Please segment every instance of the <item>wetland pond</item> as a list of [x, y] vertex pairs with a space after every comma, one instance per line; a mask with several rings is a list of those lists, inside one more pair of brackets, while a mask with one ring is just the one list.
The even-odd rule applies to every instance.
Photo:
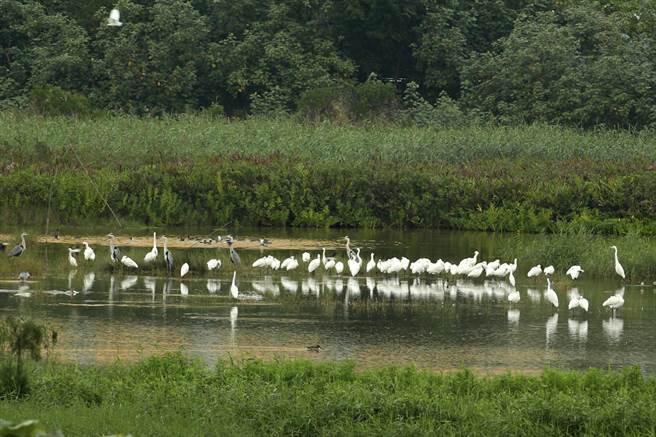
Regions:
[[[66, 244], [29, 241], [26, 253], [17, 260], [1, 257], [5, 274], [0, 279], [0, 315], [18, 314], [44, 322], [59, 331], [56, 358], [86, 364], [138, 359], [147, 355], [179, 350], [210, 363], [223, 358], [302, 358], [316, 360], [351, 360], [361, 367], [377, 367], [393, 364], [413, 364], [423, 369], [448, 370], [466, 367], [483, 372], [514, 370], [532, 372], [548, 366], [566, 369], [607, 368], [638, 365], [647, 373], [656, 374], [656, 287], [625, 284], [618, 277], [599, 282], [591, 280], [564, 281], [564, 272], [556, 272], [553, 283], [561, 305], [556, 309], [545, 299], [545, 278], [526, 279], [526, 266], [520, 266], [516, 287], [522, 299], [511, 307], [506, 297], [513, 288], [506, 279], [474, 279], [427, 275], [363, 273], [352, 279], [347, 269], [340, 275], [320, 269], [309, 275], [306, 264], [291, 272], [251, 269], [252, 261], [269, 253], [281, 259], [309, 250], [315, 258], [320, 245], [326, 245], [347, 263], [341, 239], [345, 231], [264, 229], [234, 232], [243, 264], [237, 271], [239, 292], [261, 296], [260, 300], [234, 300], [229, 296], [233, 270], [225, 244], [192, 244], [193, 248], [172, 247], [177, 269], [169, 279], [163, 269], [128, 271], [110, 268], [108, 245], [95, 245], [96, 261], [88, 264], [81, 258], [77, 269], [68, 266]], [[373, 251], [378, 259], [399, 256], [459, 261], [479, 249], [483, 260], [492, 258], [507, 236], [492, 234], [437, 231], [348, 231], [356, 246], [361, 247], [365, 265]], [[124, 231], [117, 242], [140, 266], [148, 247], [135, 247]], [[590, 312], [566, 309], [573, 286], [590, 301]], [[623, 291], [626, 304], [614, 315], [601, 303], [617, 291]], [[273, 247], [248, 249], [238, 243], [249, 241], [247, 235], [271, 238]], [[16, 281], [17, 271], [47, 264], [43, 272], [23, 283]], [[199, 271], [203, 260], [217, 257], [224, 261], [220, 271]], [[189, 259], [192, 270], [184, 279], [179, 279], [179, 265]], [[167, 230], [167, 235], [180, 235], [193, 234], [193, 230]], [[61, 229], [62, 234], [80, 236], [81, 229]], [[320, 352], [307, 350], [307, 346], [321, 345]], [[148, 231], [134, 232], [147, 239]], [[275, 241], [286, 241], [279, 249]], [[298, 249], [288, 248], [298, 241]], [[82, 235], [94, 235], [92, 229]]]

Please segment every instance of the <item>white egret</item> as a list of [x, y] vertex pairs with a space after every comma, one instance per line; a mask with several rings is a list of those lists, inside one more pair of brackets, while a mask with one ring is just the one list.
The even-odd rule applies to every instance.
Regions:
[[85, 240], [83, 243], [84, 247], [85, 245], [84, 254], [84, 259], [88, 261], [94, 261], [95, 259], [95, 253], [94, 251]]
[[190, 268], [189, 264], [188, 263], [184, 263], [181, 267], [180, 273], [180, 277], [183, 277], [189, 272]]
[[512, 270], [509, 274], [508, 278], [511, 285], [514, 287], [516, 284], [515, 278], [513, 273]]
[[127, 256], [123, 256], [120, 262], [127, 267], [130, 268], [138, 269], [138, 266], [136, 262]]
[[336, 263], [335, 263], [334, 267], [337, 274], [341, 274], [343, 272], [344, 268], [344, 264], [340, 261]]
[[508, 269], [510, 273], [514, 273], [517, 269], [517, 258], [515, 258], [512, 264], [509, 264]]
[[107, 25], [110, 26], [114, 27], [118, 27], [122, 26], [123, 22], [120, 22], [120, 14], [119, 10], [115, 8], [110, 11], [110, 14], [107, 20]]
[[347, 263], [352, 277], [355, 277], [359, 272], [362, 264], [362, 260], [359, 255], [360, 251], [360, 247], [359, 249], [358, 247], [355, 258], [349, 259]]
[[617, 247], [613, 245], [611, 248], [614, 249], [615, 266], [615, 270], [618, 275], [623, 279], [625, 279], [625, 272], [622, 266], [619, 262], [618, 257], [618, 252]]
[[566, 275], [570, 276], [572, 280], [574, 280], [578, 278], [580, 274], [580, 273], [584, 272], [580, 265], [576, 265], [572, 266], [567, 270]]
[[78, 266], [78, 264], [76, 259], [73, 255], [73, 253], [77, 253], [80, 252], [80, 249], [76, 249], [68, 248], [68, 253], [69, 251], [68, 258], [69, 263], [72, 267], [77, 268]]
[[527, 276], [527, 277], [532, 278], [530, 277], [535, 277], [539, 276], [542, 272], [542, 270], [541, 265], [538, 265], [533, 267], [528, 271]]
[[318, 254], [316, 258], [311, 261], [308, 266], [308, 271], [309, 273], [313, 273], [319, 267], [321, 263], [321, 255]]
[[551, 266], [548, 266], [543, 269], [543, 273], [547, 276], [550, 276], [554, 274], [555, 270], [556, 269], [552, 266], [554, 265], [549, 265]]
[[376, 263], [374, 259], [374, 253], [372, 253], [370, 254], [371, 258], [370, 261], [367, 263], [366, 268], [366, 273], [368, 273], [372, 271], [376, 266]]
[[308, 263], [310, 261], [311, 257], [310, 253], [308, 252], [303, 252], [302, 255], [302, 259], [303, 263]]
[[230, 292], [233, 299], [238, 299], [239, 295], [239, 291], [237, 286], [236, 283], [236, 271], [234, 271], [233, 274], [232, 285], [231, 283]]
[[207, 265], [208, 271], [214, 270], [216, 269], [217, 270], [221, 267], [222, 263], [220, 259], [209, 259], [211, 260], [207, 261]]
[[153, 236], [153, 246], [151, 250], [145, 255], [144, 260], [145, 263], [150, 263], [156, 260], [158, 253], [158, 251], [156, 243], [156, 234], [154, 231]]
[[551, 287], [551, 283], [550, 278], [547, 277], [547, 285], [548, 285], [547, 289], [545, 293], [546, 298], [553, 306], [557, 308], [559, 306], [559, 302], [558, 297], [556, 293]]

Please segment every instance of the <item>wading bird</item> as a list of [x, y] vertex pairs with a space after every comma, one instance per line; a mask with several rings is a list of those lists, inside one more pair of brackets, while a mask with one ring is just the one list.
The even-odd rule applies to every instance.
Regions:
[[287, 271], [290, 271], [295, 269], [298, 268], [299, 264], [297, 260], [292, 256], [291, 259], [286, 266]]
[[568, 310], [572, 310], [578, 307], [582, 308], [587, 313], [589, 306], [588, 300], [580, 295], [577, 289], [571, 289], [573, 290], [571, 298], [568, 305]]
[[308, 252], [303, 252], [302, 255], [302, 259], [303, 263], [308, 263], [310, 261], [311, 257], [310, 253]]
[[210, 259], [207, 263], [207, 267], [209, 271], [217, 269], [217, 270], [221, 267], [222, 263], [221, 260], [217, 259]]
[[180, 277], [184, 277], [189, 271], [190, 268], [188, 263], [185, 263], [181, 266]]
[[80, 249], [76, 249], [68, 248], [68, 253], [69, 251], [68, 258], [69, 263], [72, 267], [77, 268], [78, 266], [78, 264], [76, 259], [73, 255], [73, 253], [77, 253], [80, 252]]
[[376, 263], [374, 259], [374, 253], [372, 253], [370, 254], [371, 258], [370, 261], [367, 263], [366, 268], [366, 273], [368, 273], [372, 271], [376, 266]]
[[112, 263], [116, 263], [120, 261], [121, 259], [120, 249], [118, 247], [115, 242], [116, 241], [116, 237], [111, 233], [106, 235], [110, 240], [110, 258], [112, 262]]
[[530, 277], [535, 277], [539, 276], [542, 272], [542, 270], [541, 265], [538, 265], [533, 267], [528, 271], [527, 276], [527, 277], [532, 278]]
[[156, 260], [158, 253], [158, 251], [156, 243], [156, 234], [154, 231], [153, 236], [153, 246], [151, 250], [144, 256], [144, 262], [146, 263], [150, 263]]
[[31, 276], [29, 272], [20, 272], [18, 276], [18, 279], [22, 282], [29, 280], [30, 276]]
[[309, 273], [313, 273], [319, 267], [321, 263], [321, 256], [318, 254], [316, 258], [311, 261], [308, 266], [308, 271]]
[[614, 249], [615, 269], [616, 273], [623, 279], [625, 279], [625, 273], [623, 268], [618, 259], [618, 252], [617, 247], [613, 245], [611, 248]]
[[570, 276], [572, 280], [574, 280], [578, 278], [580, 274], [581, 273], [585, 271], [579, 265], [575, 265], [573, 266], [572, 266], [567, 270], [566, 275]]
[[136, 262], [127, 256], [122, 256], [121, 261], [121, 263], [125, 266], [129, 268], [138, 269], [138, 266]]
[[84, 259], [87, 261], [94, 261], [95, 259], [95, 253], [94, 251], [85, 240], [83, 243], [84, 247], [85, 245], [84, 254]]
[[29, 234], [23, 233], [21, 235], [21, 242], [14, 247], [8, 254], [8, 257], [17, 257], [21, 256], [26, 249], [26, 244], [25, 237]]
[[551, 265], [544, 268], [543, 272], [546, 276], [550, 276], [554, 274], [555, 270], [556, 269], [552, 266], [554, 265]]
[[545, 293], [547, 299], [553, 306], [557, 308], [559, 306], [559, 302], [558, 297], [554, 290], [551, 287], [551, 283], [550, 278], [547, 277], [547, 285], [548, 285], [547, 289]]
[[236, 271], [234, 271], [233, 274], [232, 285], [231, 283], [230, 292], [233, 299], [238, 299], [239, 297], [239, 292], [238, 288], [236, 284]]
[[238, 254], [232, 246], [233, 242], [233, 240], [232, 236], [228, 236], [227, 239], [227, 243], [229, 246], [230, 259], [234, 266], [240, 266], [241, 262], [241, 260]]
[[163, 239], [164, 243], [164, 252], [163, 254], [167, 269], [169, 273], [171, 273], [173, 268], [173, 256], [167, 245], [169, 239], [165, 236], [160, 237]]
[[602, 306], [605, 307], [607, 306], [611, 308], [613, 312], [614, 317], [617, 309], [621, 308], [624, 304], [623, 293], [624, 295], [624, 288], [620, 289], [614, 294], [616, 295], [611, 296], [605, 301], [603, 302]]
[[118, 9], [112, 9], [109, 16], [107, 20], [107, 25], [110, 26], [114, 27], [118, 27], [122, 26], [123, 22], [120, 22], [120, 13]]

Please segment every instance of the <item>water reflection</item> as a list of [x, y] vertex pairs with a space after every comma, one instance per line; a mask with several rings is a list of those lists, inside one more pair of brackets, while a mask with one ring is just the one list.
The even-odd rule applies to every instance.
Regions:
[[93, 272], [89, 272], [84, 275], [83, 284], [83, 292], [85, 293], [89, 292], [92, 288], [94, 284], [95, 278], [95, 273]]
[[558, 314], [557, 312], [547, 319], [546, 324], [546, 343], [547, 347], [552, 346], [552, 343], [555, 339], [555, 335], [557, 330], [558, 318]]
[[622, 318], [614, 317], [610, 317], [610, 318], [602, 322], [602, 327], [605, 335], [610, 344], [614, 344], [619, 343], [624, 329], [624, 321]]
[[516, 309], [509, 309], [507, 312], [507, 319], [509, 324], [513, 326], [518, 326], [520, 318], [520, 310]]
[[214, 294], [218, 293], [220, 291], [221, 287], [220, 281], [215, 279], [208, 279], [206, 283], [206, 288], [209, 293]]
[[586, 320], [580, 321], [575, 319], [569, 318], [568, 321], [568, 330], [570, 338], [577, 341], [584, 343], [587, 341], [588, 331], [588, 321]]
[[128, 275], [121, 281], [120, 286], [120, 290], [124, 290], [124, 291], [129, 289], [136, 285], [138, 282], [138, 276], [136, 275]]

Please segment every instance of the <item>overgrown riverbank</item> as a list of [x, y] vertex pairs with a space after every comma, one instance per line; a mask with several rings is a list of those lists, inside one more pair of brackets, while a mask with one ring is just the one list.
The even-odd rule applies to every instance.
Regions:
[[642, 375], [636, 367], [616, 372], [587, 371], [582, 373], [547, 370], [537, 376], [519, 375], [477, 376], [465, 370], [451, 374], [438, 374], [397, 367], [359, 372], [350, 363], [331, 363], [313, 364], [301, 361], [280, 361], [265, 363], [259, 361], [221, 362], [212, 370], [178, 355], [150, 358], [140, 363], [95, 367], [47, 364], [34, 368], [29, 395], [20, 400], [0, 400], [0, 417], [12, 420], [38, 419], [49, 430], [62, 430], [65, 436], [128, 433], [136, 435], [276, 435], [410, 434], [523, 435], [583, 434], [588, 435], [647, 435], [656, 432], [656, 378]]
[[33, 223], [36, 212], [45, 212], [50, 205], [55, 220], [69, 224], [110, 217], [104, 198], [120, 217], [147, 224], [295, 226], [324, 227], [420, 227], [499, 231], [554, 232], [576, 227], [603, 234], [656, 234], [656, 146], [656, 136], [650, 133], [580, 132], [575, 130], [533, 126], [511, 128], [475, 127], [442, 130], [418, 127], [314, 125], [288, 120], [217, 121], [201, 116], [186, 116], [176, 119], [143, 119], [127, 117], [107, 117], [95, 119], [45, 118], [2, 113], [0, 133], [1, 164], [0, 193], [1, 218], [8, 223]]

